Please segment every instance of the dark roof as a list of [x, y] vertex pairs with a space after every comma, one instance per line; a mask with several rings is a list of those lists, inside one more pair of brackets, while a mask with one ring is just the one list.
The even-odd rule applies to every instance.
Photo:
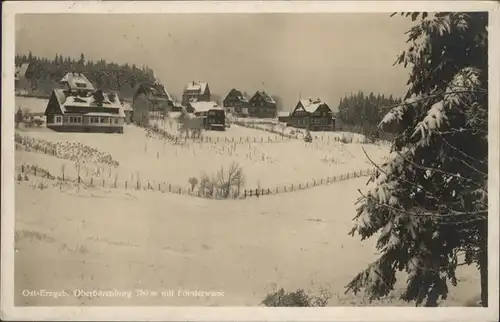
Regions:
[[257, 91], [255, 95], [259, 95], [264, 98], [265, 101], [270, 103], [274, 103], [274, 104], [276, 103], [272, 97], [267, 93], [263, 91]]
[[228, 94], [226, 97], [226, 99], [231, 96], [236, 98], [241, 102], [248, 102], [249, 98], [243, 93], [239, 90], [233, 88]]

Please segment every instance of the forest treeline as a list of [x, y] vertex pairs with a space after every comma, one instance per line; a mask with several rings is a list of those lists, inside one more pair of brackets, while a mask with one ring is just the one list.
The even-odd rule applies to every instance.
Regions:
[[54, 88], [58, 87], [60, 79], [68, 72], [74, 72], [83, 73], [92, 83], [96, 88], [100, 88], [106, 91], [116, 91], [122, 99], [131, 100], [134, 90], [140, 82], [154, 82], [154, 73], [152, 69], [147, 66], [143, 66], [139, 67], [134, 64], [119, 64], [102, 59], [97, 61], [86, 60], [83, 52], [78, 59], [58, 54], [52, 59], [35, 56], [30, 52], [29, 54], [16, 55], [15, 60], [16, 66], [25, 63], [30, 63], [26, 76], [28, 83], [27, 90], [29, 94], [40, 96], [49, 96]]
[[384, 133], [378, 130], [378, 125], [386, 114], [396, 105], [402, 102], [402, 98], [396, 98], [391, 95], [387, 97], [384, 95], [371, 93], [367, 95], [361, 91], [357, 93], [352, 93], [343, 97], [338, 105], [337, 126], [337, 130], [347, 130], [376, 138], [387, 138], [392, 135], [388, 133]]

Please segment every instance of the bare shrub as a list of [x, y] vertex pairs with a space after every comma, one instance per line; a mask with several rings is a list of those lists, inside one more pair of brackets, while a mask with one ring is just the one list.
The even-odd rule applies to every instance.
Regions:
[[234, 198], [238, 197], [241, 189], [245, 183], [245, 177], [242, 169], [238, 164], [233, 162], [227, 170], [222, 167], [214, 176], [210, 177], [204, 173], [199, 182], [199, 192], [203, 197], [212, 198], [221, 198], [225, 199], [233, 197]]
[[199, 192], [201, 196], [208, 198], [212, 198], [214, 195], [216, 185], [214, 179], [209, 177], [207, 174], [203, 174], [200, 179], [199, 188]]
[[237, 163], [233, 162], [226, 173], [223, 167], [217, 172], [216, 178], [217, 192], [217, 196], [223, 198], [228, 198], [231, 196], [237, 197], [239, 195], [241, 187], [245, 184], [245, 177], [242, 168]]

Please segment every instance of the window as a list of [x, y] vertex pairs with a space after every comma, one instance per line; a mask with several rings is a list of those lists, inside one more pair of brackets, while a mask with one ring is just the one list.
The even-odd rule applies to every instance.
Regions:
[[60, 116], [56, 116], [55, 119], [56, 124], [57, 123], [61, 123], [62, 121], [62, 117]]
[[99, 117], [90, 117], [90, 123], [99, 123]]
[[101, 117], [100, 119], [100, 123], [109, 123], [109, 118], [107, 117]]
[[115, 124], [118, 124], [118, 118], [115, 118], [114, 121]]
[[70, 122], [68, 123], [76, 124], [80, 124], [82, 119], [82, 117], [80, 116], [70, 116], [68, 121]]

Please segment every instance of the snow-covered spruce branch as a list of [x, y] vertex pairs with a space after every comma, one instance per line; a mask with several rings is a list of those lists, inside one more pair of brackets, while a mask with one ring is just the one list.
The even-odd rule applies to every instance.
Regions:
[[[441, 200], [438, 198], [431, 192], [427, 190], [421, 186], [414, 183], [398, 176], [396, 180], [404, 182], [426, 193], [429, 198], [434, 200], [439, 203]], [[469, 215], [474, 214], [487, 213], [487, 210], [483, 211], [475, 212], [460, 211], [455, 209], [453, 209], [446, 205], [442, 205], [450, 212], [450, 215], [442, 215], [432, 214], [435, 216], [439, 216], [444, 217], [460, 215]], [[365, 155], [372, 165], [378, 169], [378, 170], [386, 175], [389, 174], [385, 171], [370, 158], [364, 148], [362, 148]], [[396, 210], [401, 211], [401, 209], [395, 208]], [[407, 213], [411, 215], [416, 215], [411, 213]], [[368, 198], [367, 197], [363, 195], [364, 198]]]
[[426, 170], [438, 172], [445, 175], [469, 182], [475, 186], [479, 189], [486, 193], [488, 193], [488, 191], [475, 181], [469, 178], [458, 175], [453, 174], [449, 172], [441, 170], [436, 168], [420, 165], [402, 155], [399, 151], [395, 151], [399, 156], [412, 165], [416, 168], [418, 168], [422, 170]]
[[[438, 202], [440, 201], [433, 193], [425, 189], [423, 186], [415, 184], [415, 183], [405, 179], [398, 175], [397, 180], [400, 181], [404, 182], [415, 188], [422, 191], [427, 194], [428, 197], [437, 201]], [[387, 176], [389, 175], [387, 171], [384, 170], [369, 157], [365, 149], [362, 146], [362, 149], [365, 155], [371, 164], [378, 170]]]
[[[358, 191], [364, 199], [368, 199], [372, 201], [377, 204], [387, 208], [387, 209], [391, 210], [411, 216], [418, 217], [427, 217], [442, 218], [446, 218], [460, 216], [474, 216], [483, 214], [488, 213], [488, 210], [475, 211], [471, 212], [453, 211], [447, 214], [438, 214], [430, 212], [423, 212], [419, 213], [411, 212], [401, 208], [394, 207], [390, 205], [380, 202], [373, 197], [367, 196], [362, 193], [359, 188]], [[474, 219], [470, 221], [475, 221], [486, 220], [488, 216], [477, 216], [479, 217]], [[452, 222], [447, 224], [458, 224], [462, 222]], [[440, 224], [444, 224], [446, 223], [438, 223]]]
[[452, 149], [454, 150], [465, 157], [470, 159], [471, 160], [482, 164], [487, 162], [487, 158], [486, 160], [481, 160], [471, 156], [468, 154], [464, 152], [450, 143], [449, 142], [442, 134], [444, 133], [437, 131], [436, 131], [441, 137], [443, 141], [444, 142]]
[[[468, 89], [460, 90], [454, 90], [449, 87], [446, 90], [438, 91], [434, 93], [420, 97], [415, 96], [407, 99], [403, 102], [387, 106], [384, 106], [384, 109], [390, 109], [390, 111], [386, 114], [378, 126], [380, 130], [385, 124], [391, 123], [395, 119], [401, 119], [406, 110], [396, 109], [399, 108], [407, 108], [417, 104], [431, 100], [436, 100], [438, 99], [443, 100], [449, 96], [460, 94], [470, 94], [477, 93], [487, 95], [487, 91], [481, 88], [471, 88], [464, 85], [455, 85], [452, 87], [462, 87]], [[462, 76], [460, 73], [455, 76]], [[456, 98], [453, 99], [456, 101]]]

